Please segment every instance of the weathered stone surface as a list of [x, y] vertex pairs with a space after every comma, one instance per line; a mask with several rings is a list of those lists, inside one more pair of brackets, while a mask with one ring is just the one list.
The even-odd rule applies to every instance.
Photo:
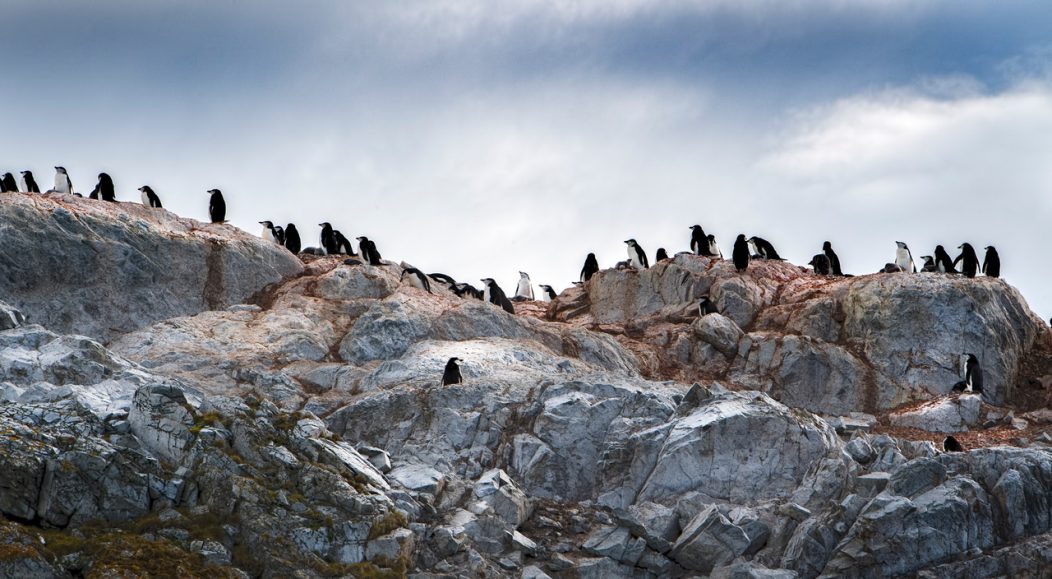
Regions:
[[692, 324], [694, 333], [698, 338], [716, 348], [719, 352], [729, 356], [735, 354], [738, 349], [738, 342], [744, 333], [733, 321], [726, 317], [717, 313], [708, 315], [700, 318]]
[[715, 505], [711, 505], [696, 516], [684, 529], [668, 556], [685, 568], [706, 573], [711, 572], [713, 568], [727, 564], [746, 551], [750, 543], [749, 538], [741, 528], [731, 523], [719, 510]]
[[944, 398], [930, 402], [911, 410], [894, 413], [888, 416], [891, 424], [895, 426], [915, 428], [935, 432], [952, 433], [964, 431], [975, 426], [980, 422], [981, 396], [977, 394], [965, 394], [950, 398]]
[[11, 273], [0, 280], [0, 295], [28, 316], [29, 320], [57, 332], [82, 334], [104, 341], [160, 320], [228, 306], [242, 301], [266, 286], [303, 270], [299, 260], [284, 249], [229, 225], [205, 224], [177, 216], [165, 210], [147, 208], [138, 203], [104, 203], [69, 196], [49, 195], [4, 195], [0, 201], [0, 242], [7, 250], [0, 258], [0, 270]]
[[173, 462], [180, 462], [193, 438], [190, 428], [194, 423], [194, 419], [183, 391], [175, 386], [147, 386], [136, 391], [128, 418], [131, 430], [147, 448], [160, 457]]
[[532, 504], [527, 496], [502, 469], [493, 469], [483, 474], [474, 485], [473, 494], [479, 501], [485, 504], [501, 517], [513, 528], [517, 528], [528, 519], [532, 512]]

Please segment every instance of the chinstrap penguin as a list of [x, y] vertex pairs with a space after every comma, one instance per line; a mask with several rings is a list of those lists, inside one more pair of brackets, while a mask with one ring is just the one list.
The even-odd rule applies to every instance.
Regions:
[[106, 173], [100, 173], [98, 176], [98, 181], [96, 186], [89, 197], [92, 199], [99, 199], [110, 202], [115, 202], [115, 191], [113, 182], [110, 176]]
[[972, 393], [983, 393], [983, 374], [978, 360], [975, 355], [969, 353], [961, 356], [964, 357], [964, 379], [953, 386], [952, 390], [961, 392]]
[[542, 284], [538, 286], [542, 289], [541, 296], [541, 302], [550, 302], [556, 299], [557, 295], [553, 288], [550, 285]]
[[690, 250], [695, 255], [711, 255], [709, 245], [708, 237], [700, 225], [695, 225], [689, 228], [691, 231]]
[[832, 248], [830, 240], [823, 243], [823, 252], [829, 261], [830, 273], [835, 276], [842, 276], [844, 275], [841, 269], [840, 261], [838, 256]]
[[284, 244], [287, 250], [294, 254], [298, 254], [301, 249], [301, 240], [297, 228], [293, 223], [288, 223], [285, 229], [285, 239]]
[[642, 247], [637, 242], [635, 239], [628, 239], [623, 243], [627, 243], [628, 260], [631, 266], [638, 270], [649, 268], [649, 261]]
[[275, 244], [281, 244], [275, 232], [274, 225], [270, 220], [258, 222], [264, 226], [260, 238]]
[[947, 436], [944, 441], [943, 446], [943, 450], [948, 453], [953, 452], [963, 452], [964, 450], [962, 446], [956, 438], [952, 436]]
[[969, 278], [974, 278], [980, 267], [980, 263], [973, 247], [968, 243], [964, 243], [958, 248], [961, 249], [961, 254], [954, 260], [953, 265], [956, 266], [960, 261], [961, 265], [961, 273]]
[[26, 192], [31, 193], [40, 193], [39, 187], [35, 180], [31, 171], [27, 170], [21, 172], [25, 186]]
[[452, 357], [446, 363], [443, 374], [443, 386], [445, 386], [462, 383], [463, 378], [457, 362], [463, 362], [463, 360], [456, 357]]
[[224, 223], [226, 215], [226, 204], [221, 191], [218, 188], [207, 191], [210, 196], [209, 205], [209, 215], [212, 223]]
[[953, 261], [942, 245], [937, 245], [934, 254], [936, 269], [940, 273], [946, 273], [955, 274], [959, 273], [956, 269]]
[[994, 246], [987, 246], [985, 249], [985, 254], [982, 267], [982, 271], [987, 277], [998, 278], [1000, 274], [1000, 262], [999, 255]]
[[362, 259], [367, 263], [374, 266], [382, 265], [382, 258], [376, 247], [375, 243], [364, 236], [356, 238], [359, 243], [359, 252]]
[[739, 234], [735, 241], [732, 256], [733, 261], [736, 268], [739, 273], [745, 272], [749, 264], [750, 254], [749, 244], [744, 234]]
[[162, 208], [161, 201], [151, 187], [145, 185], [137, 189], [140, 191], [142, 204], [147, 207], [156, 208]]
[[534, 294], [531, 281], [528, 274], [520, 271], [520, 279], [518, 282], [516, 292], [513, 298], [513, 301], [534, 301]]
[[699, 315], [703, 317], [710, 314], [718, 313], [718, 310], [715, 305], [710, 299], [709, 296], [705, 295], [706, 296], [702, 296], [699, 302]]
[[894, 263], [901, 271], [909, 273], [916, 273], [916, 268], [910, 251], [906, 243], [900, 241], [896, 241], [897, 248], [895, 261]]
[[481, 281], [485, 284], [483, 292], [484, 296], [483, 299], [502, 308], [509, 313], [514, 314], [514, 308], [512, 303], [506, 296], [504, 292], [492, 278], [483, 278]]
[[11, 172], [6, 172], [0, 180], [0, 192], [19, 192], [17, 183]]
[[325, 250], [326, 254], [337, 254], [337, 248], [335, 239], [333, 235], [333, 228], [329, 222], [323, 222], [318, 225], [322, 227], [320, 235], [320, 241], [321, 247]]
[[581, 282], [586, 282], [591, 279], [592, 276], [599, 271], [598, 263], [594, 253], [589, 253], [586, 258], [584, 265], [581, 272], [580, 279]]
[[408, 275], [410, 285], [419, 289], [432, 293], [430, 283], [428, 276], [418, 269], [411, 267], [403, 269], [400, 279], [405, 279]]
[[67, 171], [64, 167], [56, 166], [55, 169], [56, 171], [54, 183], [54, 192], [62, 194], [74, 194], [74, 189], [70, 178]]
[[829, 259], [824, 253], [814, 255], [808, 265], [811, 265], [815, 274], [820, 275], [827, 276], [831, 274]]

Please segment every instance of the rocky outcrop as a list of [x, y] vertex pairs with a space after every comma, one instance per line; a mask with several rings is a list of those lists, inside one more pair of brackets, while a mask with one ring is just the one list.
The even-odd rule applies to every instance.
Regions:
[[0, 243], [6, 249], [0, 256], [0, 297], [28, 314], [29, 320], [57, 332], [82, 334], [106, 342], [114, 337], [161, 320], [236, 305], [265, 287], [303, 270], [299, 260], [284, 249], [226, 224], [205, 224], [136, 203], [108, 203], [56, 194], [38, 195], [18, 194], [0, 196]]

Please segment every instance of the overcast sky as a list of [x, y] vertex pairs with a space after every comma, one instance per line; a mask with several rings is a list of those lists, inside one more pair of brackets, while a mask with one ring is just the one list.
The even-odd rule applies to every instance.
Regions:
[[764, 236], [794, 263], [803, 264], [830, 239], [849, 273], [872, 273], [894, 258], [895, 240], [907, 241], [918, 259], [941, 243], [955, 256], [960, 242], [998, 246], [1004, 279], [1018, 287], [1043, 319], [1052, 316], [1048, 227], [1052, 213], [1052, 27], [1048, 1], [765, 0], [381, 1], [95, 0], [91, 1], [3, 0], [0, 64], [5, 86], [0, 95], [0, 172], [32, 169], [41, 185], [52, 185], [54, 164], [66, 166], [78, 191], [90, 191], [100, 170], [112, 174], [120, 200], [138, 201], [138, 186], [149, 183], [173, 212], [205, 220], [208, 188], [223, 189], [231, 222], [256, 234], [259, 220], [297, 223], [306, 244], [317, 244], [317, 223], [328, 220], [349, 237], [369, 235], [385, 257], [471, 281], [491, 276], [512, 293], [520, 269], [560, 290], [576, 279], [586, 253], [594, 251], [605, 268], [626, 257], [623, 240], [634, 236], [648, 252], [686, 250], [693, 223], [715, 234], [727, 256], [737, 233]]

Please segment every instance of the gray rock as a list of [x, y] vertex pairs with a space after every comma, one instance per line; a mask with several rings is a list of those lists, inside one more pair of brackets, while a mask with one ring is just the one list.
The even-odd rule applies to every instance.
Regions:
[[409, 529], [401, 528], [367, 542], [365, 553], [366, 559], [370, 561], [378, 560], [388, 562], [408, 559], [415, 546], [415, 536]]
[[637, 537], [643, 538], [651, 549], [659, 553], [667, 553], [672, 547], [680, 532], [678, 516], [674, 509], [652, 502], [642, 502], [628, 507], [615, 513], [619, 522], [626, 527]]
[[0, 230], [0, 241], [7, 250], [0, 258], [0, 270], [18, 273], [0, 279], [0, 295], [34, 321], [56, 332], [82, 334], [104, 341], [160, 320], [226, 307], [244, 300], [268, 285], [303, 271], [301, 262], [286, 250], [228, 225], [205, 224], [134, 203], [98, 203], [91, 200], [57, 195], [8, 195], [0, 199], [0, 222], [21, 224]]
[[628, 529], [624, 527], [600, 527], [591, 533], [582, 546], [584, 550], [597, 555], [610, 558], [628, 565], [635, 565], [643, 554], [646, 544], [643, 539], [633, 537]]
[[493, 469], [483, 474], [474, 485], [473, 494], [479, 501], [485, 504], [508, 523], [513, 528], [517, 528], [529, 518], [532, 513], [532, 503], [523, 491], [519, 489], [507, 474], [503, 470]]
[[900, 427], [908, 427], [935, 432], [950, 433], [965, 431], [977, 425], [980, 419], [981, 401], [980, 395], [974, 394], [963, 394], [957, 397], [944, 398], [927, 403], [914, 409], [889, 415], [889, 419], [892, 425]]
[[737, 352], [738, 342], [745, 333], [732, 320], [720, 314], [716, 313], [701, 317], [692, 324], [693, 332], [698, 338], [714, 347], [724, 355], [731, 356]]
[[719, 510], [715, 505], [711, 505], [696, 516], [685, 528], [669, 554], [670, 558], [687, 569], [708, 573], [715, 567], [725, 565], [744, 553], [750, 544], [749, 538], [741, 528], [731, 523]]
[[160, 458], [173, 462], [181, 461], [193, 437], [190, 429], [195, 420], [183, 391], [177, 387], [165, 385], [141, 387], [135, 394], [128, 419], [131, 430], [143, 445]]
[[403, 465], [394, 468], [388, 473], [388, 477], [406, 489], [433, 495], [439, 494], [445, 486], [446, 476], [432, 467], [421, 465]]

